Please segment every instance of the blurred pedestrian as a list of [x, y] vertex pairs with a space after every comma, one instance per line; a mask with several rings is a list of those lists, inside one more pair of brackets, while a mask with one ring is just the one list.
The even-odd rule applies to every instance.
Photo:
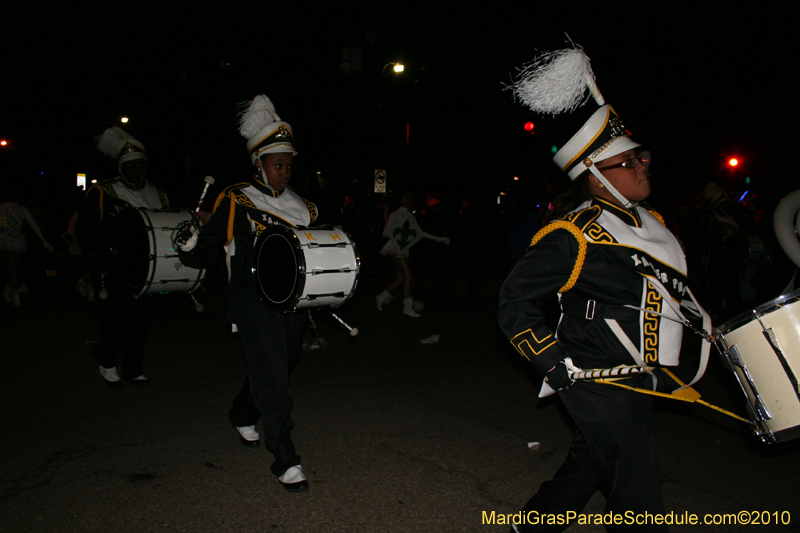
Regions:
[[446, 237], [438, 237], [425, 232], [420, 228], [413, 213], [413, 196], [407, 192], [401, 199], [401, 206], [390, 214], [386, 221], [382, 237], [389, 238], [379, 253], [393, 258], [396, 271], [395, 279], [381, 293], [376, 296], [377, 310], [382, 311], [384, 306], [393, 300], [392, 292], [402, 285], [403, 295], [403, 314], [415, 318], [420, 316], [421, 302], [415, 302], [411, 293], [411, 289], [413, 278], [409, 263], [409, 252], [412, 246], [422, 238], [450, 244], [450, 239]]
[[4, 299], [6, 303], [12, 303], [16, 307], [22, 306], [20, 295], [27, 293], [27, 285], [18, 283], [18, 277], [22, 267], [24, 255], [27, 251], [27, 243], [23, 231], [23, 224], [27, 223], [30, 228], [40, 240], [44, 248], [50, 252], [54, 251], [53, 246], [48, 242], [28, 209], [18, 203], [18, 194], [16, 189], [11, 188], [4, 196], [5, 203], [0, 204], [0, 245], [6, 270], [6, 274], [4, 290]]

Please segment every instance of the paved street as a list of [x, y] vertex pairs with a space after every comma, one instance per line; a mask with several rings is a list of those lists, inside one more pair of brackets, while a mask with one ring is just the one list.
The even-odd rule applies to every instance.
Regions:
[[[484, 524], [483, 517], [517, 512], [541, 482], [551, 477], [565, 456], [572, 432], [556, 400], [537, 400], [538, 383], [496, 328], [495, 305], [500, 277], [486, 280], [479, 305], [469, 300], [461, 282], [444, 298], [436, 286], [417, 289], [426, 305], [421, 319], [404, 317], [397, 299], [382, 312], [375, 311], [374, 296], [382, 287], [375, 275], [364, 272], [356, 296], [338, 313], [361, 332], [355, 340], [323, 313], [314, 313], [325, 347], [306, 351], [293, 377], [295, 441], [311, 485], [308, 494], [286, 494], [268, 470], [272, 457], [263, 449], [243, 448], [227, 421], [227, 410], [244, 377], [244, 362], [237, 339], [224, 322], [224, 287], [217, 272], [201, 298], [207, 310], [199, 315], [186, 295], [161, 296], [149, 339], [146, 366], [151, 385], [110, 390], [104, 385], [90, 356], [99, 305], [80, 301], [69, 279], [41, 277], [17, 311], [4, 303], [0, 315], [3, 367], [0, 388], [3, 409], [0, 427], [0, 532], [26, 532], [507, 532], [509, 526]], [[667, 510], [677, 515], [769, 511], [770, 526], [673, 526], [671, 531], [800, 531], [800, 440], [768, 447], [753, 441], [743, 424], [704, 407], [660, 400], [655, 413]], [[714, 353], [710, 371], [697, 387], [707, 400], [743, 414], [732, 376], [722, 371]], [[596, 494], [586, 512], [602, 512], [604, 499]], [[775, 525], [781, 512], [791, 513], [790, 525]], [[605, 531], [601, 526], [575, 526], [570, 531]], [[421, 345], [420, 340], [439, 333], [439, 343]], [[542, 443], [536, 452], [527, 449], [530, 440]]]

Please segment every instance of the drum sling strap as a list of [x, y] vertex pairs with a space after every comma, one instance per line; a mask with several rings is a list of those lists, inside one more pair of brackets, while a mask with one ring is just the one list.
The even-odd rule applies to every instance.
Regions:
[[[701, 395], [695, 389], [684, 383], [666, 368], [662, 367], [661, 370], [667, 374], [672, 379], [682, 386], [671, 393], [666, 393], [629, 386], [619, 381], [625, 377], [594, 379], [594, 383], [603, 383], [623, 388], [634, 392], [676, 400], [703, 405], [755, 427], [754, 423], [729, 411], [705, 401], [701, 399]], [[627, 367], [638, 371], [641, 367]], [[572, 378], [579, 378], [579, 375], [573, 375]], [[639, 371], [646, 371], [642, 369]]]
[[[661, 370], [681, 386], [671, 393], [664, 393], [648, 389], [633, 387], [622, 382], [628, 375], [642, 373], [651, 373], [655, 368], [641, 364], [637, 366], [623, 366], [610, 369], [583, 371], [571, 365], [571, 361], [567, 361], [567, 367], [572, 369], [571, 379], [590, 379], [597, 383], [601, 383], [615, 386], [639, 393], [692, 403], [698, 403], [753, 426], [754, 423], [731, 412], [701, 399], [701, 395], [692, 387], [703, 375], [707, 366], [711, 345], [716, 339], [708, 332], [711, 328], [710, 316], [697, 302], [694, 296], [687, 287], [687, 291], [693, 303], [694, 308], [687, 304], [683, 305], [703, 317], [702, 329], [695, 328], [680, 310], [679, 306], [672, 300], [666, 289], [657, 280], [647, 279], [650, 284], [660, 293], [676, 314], [680, 320], [649, 310], [629, 305], [624, 306], [632, 309], [657, 314], [674, 321], [680, 321], [704, 339], [699, 368], [695, 376], [689, 384], [685, 384], [667, 368], [661, 366]], [[630, 352], [635, 361], [639, 362], [642, 358], [633, 344], [615, 320], [611, 318], [604, 318], [607, 323]], [[620, 331], [615, 331], [615, 326]]]

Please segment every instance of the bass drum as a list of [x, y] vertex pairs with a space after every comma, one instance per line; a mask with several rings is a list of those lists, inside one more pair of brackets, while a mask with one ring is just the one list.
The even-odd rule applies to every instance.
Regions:
[[756, 428], [756, 434], [765, 442], [777, 442], [800, 437], [800, 387], [797, 382], [800, 377], [800, 290], [780, 297], [739, 316], [715, 329], [721, 354], [726, 367], [733, 372], [747, 399], [748, 413]]
[[183, 222], [193, 221], [193, 212], [185, 209], [175, 209], [155, 210], [144, 208], [130, 208], [122, 211], [119, 216], [116, 235], [111, 250], [112, 263], [122, 285], [136, 297], [146, 294], [167, 293], [190, 293], [199, 287], [205, 273], [205, 269], [198, 269], [184, 265], [180, 260], [172, 240], [178, 226]]
[[353, 295], [357, 284], [360, 266], [360, 259], [355, 245], [339, 226], [301, 227], [291, 227], [280, 225], [271, 225], [259, 235], [256, 242], [252, 269], [263, 300], [270, 308], [283, 312], [287, 312], [316, 307], [339, 307]]

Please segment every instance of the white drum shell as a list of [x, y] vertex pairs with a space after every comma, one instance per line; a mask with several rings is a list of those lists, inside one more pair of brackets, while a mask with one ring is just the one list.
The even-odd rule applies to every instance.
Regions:
[[[358, 257], [353, 244], [348, 235], [339, 227], [327, 229], [305, 228], [294, 228], [304, 256], [305, 264], [305, 285], [296, 308], [319, 307], [325, 306], [336, 307], [343, 303], [354, 293], [359, 271]], [[344, 243], [345, 247], [334, 247], [330, 245]], [[344, 296], [329, 296], [329, 295], [343, 292]], [[311, 295], [326, 295], [311, 299]]]
[[177, 227], [184, 222], [192, 220], [193, 212], [185, 209], [177, 209], [155, 210], [144, 208], [137, 208], [136, 212], [141, 218], [149, 245], [149, 264], [141, 287], [138, 282], [131, 284], [136, 297], [146, 294], [175, 293], [185, 293], [194, 291], [200, 284], [205, 274], [205, 269], [198, 269], [184, 265], [180, 260], [172, 240]]
[[[740, 384], [752, 405], [756, 405], [758, 395], [769, 416], [766, 420], [756, 420], [769, 436], [768, 440], [783, 440], [800, 436], [796, 428], [800, 425], [800, 395], [791, 380], [800, 375], [800, 291], [775, 300], [737, 318], [718, 328], [729, 353], [733, 352], [741, 361], [742, 365], [732, 364]], [[764, 334], [765, 329], [771, 330], [784, 357], [787, 369], [773, 349]]]

